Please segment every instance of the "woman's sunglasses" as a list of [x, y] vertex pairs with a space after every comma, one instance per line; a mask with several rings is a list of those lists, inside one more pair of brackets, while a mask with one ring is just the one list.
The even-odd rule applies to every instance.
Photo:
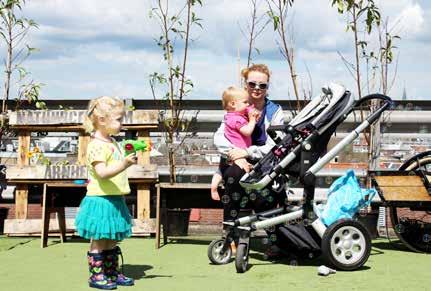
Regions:
[[268, 84], [266, 83], [247, 82], [247, 86], [251, 89], [255, 89], [266, 90], [268, 88]]

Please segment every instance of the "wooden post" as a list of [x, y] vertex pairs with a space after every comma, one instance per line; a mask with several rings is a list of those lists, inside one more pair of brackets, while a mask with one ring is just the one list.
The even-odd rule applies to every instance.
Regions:
[[150, 188], [148, 184], [138, 184], [137, 187], [137, 218], [141, 220], [149, 219], [150, 217]]
[[45, 182], [43, 185], [43, 191], [42, 210], [42, 221], [41, 240], [41, 248], [43, 248], [47, 246], [47, 244], [49, 228], [50, 212], [48, 211], [47, 198], [47, 185]]
[[[150, 151], [145, 151], [147, 152], [138, 152], [138, 164], [142, 165], [145, 164], [150, 164]], [[151, 144], [151, 140], [149, 135], [149, 131], [147, 130], [143, 131], [139, 131], [138, 134], [138, 140], [144, 140], [147, 144]]]
[[[28, 185], [20, 185], [16, 187], [15, 206], [15, 215], [17, 219], [26, 219], [28, 210]], [[30, 138], [30, 132], [26, 131], [20, 131], [18, 138], [18, 157], [17, 162], [18, 166], [25, 166], [29, 165]]]
[[29, 161], [30, 141], [30, 132], [26, 131], [21, 131], [19, 132], [18, 141], [18, 155], [17, 164], [20, 166], [24, 166], [29, 165]]
[[156, 197], [156, 241], [155, 245], [156, 249], [159, 249], [160, 247], [160, 225], [161, 223], [160, 218], [161, 220], [160, 213], [160, 184], [157, 184], [156, 187], [157, 192]]
[[77, 163], [80, 165], [86, 165], [86, 152], [88, 144], [90, 140], [90, 136], [83, 132], [80, 132], [79, 134], [78, 145], [78, 152]]
[[25, 219], [27, 218], [28, 204], [28, 186], [23, 184], [19, 184], [16, 186], [15, 195], [15, 217], [18, 219]]

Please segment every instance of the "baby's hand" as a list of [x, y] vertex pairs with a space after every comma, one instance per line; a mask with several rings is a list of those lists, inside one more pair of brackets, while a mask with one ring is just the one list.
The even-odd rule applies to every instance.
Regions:
[[251, 109], [248, 113], [249, 120], [252, 121], [250, 120], [257, 121], [260, 117], [260, 112], [258, 110], [254, 109], [252, 111]]
[[132, 165], [133, 164], [137, 164], [137, 157], [135, 153], [130, 153], [132, 154], [127, 155], [125, 158], [126, 167], [128, 167]]

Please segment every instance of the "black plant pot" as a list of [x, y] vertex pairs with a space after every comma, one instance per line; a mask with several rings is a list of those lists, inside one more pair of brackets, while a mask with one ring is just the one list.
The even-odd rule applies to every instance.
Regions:
[[368, 213], [365, 215], [359, 216], [358, 219], [367, 229], [368, 230], [372, 240], [378, 237], [377, 225], [378, 221], [378, 212], [373, 211], [369, 213]]
[[3, 234], [4, 230], [4, 220], [7, 218], [9, 209], [7, 208], [0, 207], [0, 234]]
[[189, 209], [168, 209], [167, 212], [167, 234], [171, 236], [187, 236], [188, 234], [189, 219], [191, 210]]

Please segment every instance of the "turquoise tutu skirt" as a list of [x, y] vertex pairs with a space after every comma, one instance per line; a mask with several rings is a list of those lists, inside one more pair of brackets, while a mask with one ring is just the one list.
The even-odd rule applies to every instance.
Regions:
[[110, 196], [86, 196], [82, 201], [80, 205], [79, 211], [75, 220], [76, 229], [80, 236], [84, 238], [97, 240], [106, 239], [120, 241], [127, 237], [131, 236], [131, 216], [126, 204], [123, 196], [112, 195]]

